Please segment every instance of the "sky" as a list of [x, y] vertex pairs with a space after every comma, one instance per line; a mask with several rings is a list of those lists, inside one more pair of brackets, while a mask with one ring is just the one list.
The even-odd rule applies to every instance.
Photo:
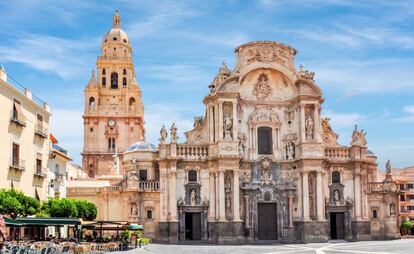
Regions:
[[6, 0], [0, 2], [0, 63], [4, 65], [9, 75], [49, 104], [52, 112], [51, 131], [57, 138], [60, 145], [68, 150], [75, 163], [80, 163], [83, 144], [83, 124], [82, 116], [84, 104], [83, 90], [90, 78], [97, 57], [100, 53], [101, 40], [112, 25], [112, 15], [117, 8], [122, 16], [122, 29], [128, 33], [133, 49], [133, 59], [138, 82], [143, 92], [142, 98], [145, 110], [146, 141], [157, 144], [161, 124], [169, 125], [176, 120], [180, 134], [180, 142], [186, 141], [183, 132], [192, 128], [194, 116], [204, 115], [203, 97], [208, 94], [208, 86], [224, 60], [232, 70], [235, 62], [234, 48], [243, 43], [260, 40], [278, 41], [290, 45], [298, 50], [295, 61], [296, 67], [303, 63], [305, 68], [316, 73], [315, 80], [324, 93], [323, 116], [331, 118], [331, 126], [339, 135], [340, 144], [349, 145], [354, 124], [365, 130], [369, 147], [378, 157], [379, 168], [384, 169], [386, 160], [391, 159], [393, 167], [414, 166], [414, 1], [364, 0], [257, 0], [243, 1], [233, 0], [187, 1], [183, 0], [171, 1], [162, 0], [152, 1], [130, 0], [105, 1], [67, 0]]

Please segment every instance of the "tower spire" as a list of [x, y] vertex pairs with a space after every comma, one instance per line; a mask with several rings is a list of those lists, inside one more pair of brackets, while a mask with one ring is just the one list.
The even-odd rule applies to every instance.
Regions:
[[121, 16], [120, 18], [119, 10], [116, 10], [113, 16], [113, 28], [116, 29], [120, 29], [121, 25]]

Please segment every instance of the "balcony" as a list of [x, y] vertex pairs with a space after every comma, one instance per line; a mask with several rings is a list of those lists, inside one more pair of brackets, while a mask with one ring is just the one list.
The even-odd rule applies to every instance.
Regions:
[[10, 164], [10, 168], [16, 170], [21, 171], [25, 171], [25, 161], [23, 160], [13, 159]]
[[330, 158], [339, 159], [349, 159], [350, 157], [350, 148], [348, 147], [326, 147], [325, 150], [325, 156]]
[[382, 192], [397, 191], [397, 185], [393, 182], [388, 183], [380, 182], [369, 182], [367, 188], [368, 186], [367, 191], [372, 193], [373, 192]]
[[208, 146], [185, 145], [177, 145], [177, 156], [178, 156], [184, 159], [191, 160], [202, 160], [207, 159], [208, 155]]
[[43, 125], [37, 124], [35, 130], [35, 134], [43, 138], [47, 139], [48, 137], [48, 129], [44, 128]]
[[38, 168], [36, 165], [35, 170], [34, 176], [35, 176], [42, 178], [46, 178], [47, 176], [47, 168], [39, 167]]
[[144, 191], [158, 191], [159, 189], [159, 181], [140, 181], [139, 184], [139, 190]]
[[131, 106], [129, 107], [114, 105], [103, 105], [99, 106], [94, 106], [87, 109], [87, 112], [91, 115], [98, 115], [96, 114], [105, 115], [136, 115], [139, 113], [139, 109], [135, 106], [136, 107]]
[[10, 119], [11, 122], [16, 124], [17, 125], [22, 127], [26, 127], [26, 123], [16, 115], [12, 113]]

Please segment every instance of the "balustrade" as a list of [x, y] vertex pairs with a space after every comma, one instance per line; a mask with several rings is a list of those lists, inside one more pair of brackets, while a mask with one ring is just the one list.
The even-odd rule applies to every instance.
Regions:
[[348, 147], [326, 147], [325, 150], [325, 155], [326, 157], [342, 159], [350, 158], [350, 148]]
[[208, 147], [206, 146], [183, 145], [182, 145], [178, 145], [177, 148], [177, 154], [178, 156], [183, 158], [184, 159], [206, 159], [208, 156]]

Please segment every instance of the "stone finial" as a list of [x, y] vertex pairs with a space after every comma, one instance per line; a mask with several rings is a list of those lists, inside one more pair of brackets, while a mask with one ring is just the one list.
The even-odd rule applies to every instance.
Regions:
[[116, 29], [120, 29], [121, 25], [121, 19], [119, 11], [120, 10], [116, 10], [113, 16], [113, 28]]
[[304, 65], [302, 63], [299, 67], [299, 73], [300, 77], [306, 79], [314, 81], [314, 77], [315, 73], [304, 69]]
[[360, 131], [359, 138], [360, 136], [360, 142], [361, 146], [365, 147], [367, 144], [366, 138], [366, 134], [363, 129]]

